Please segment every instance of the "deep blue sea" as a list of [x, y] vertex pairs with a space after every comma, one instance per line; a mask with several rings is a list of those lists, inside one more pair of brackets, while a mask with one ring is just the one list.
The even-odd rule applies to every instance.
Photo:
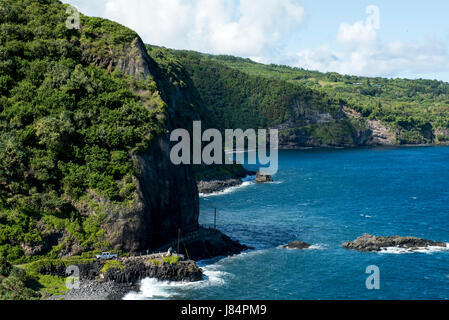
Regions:
[[[213, 224], [213, 207], [218, 209], [218, 228], [235, 239], [256, 248], [243, 254], [217, 260], [200, 262], [208, 279], [197, 283], [177, 284], [147, 279], [143, 280], [141, 292], [128, 295], [129, 299], [366, 299], [449, 299], [449, 251], [427, 250], [411, 253], [394, 250], [384, 253], [362, 253], [343, 249], [342, 243], [368, 233], [381, 236], [395, 235], [423, 237], [431, 240], [449, 242], [449, 147], [405, 147], [391, 148], [279, 151], [279, 170], [271, 184], [256, 184], [248, 181], [241, 187], [232, 189], [220, 194], [202, 197], [200, 223]], [[367, 277], [366, 268], [371, 265], [378, 266], [380, 271], [380, 290], [367, 290], [365, 283]], [[300, 240], [313, 244], [312, 248], [301, 251], [284, 249], [280, 246], [294, 240]]]

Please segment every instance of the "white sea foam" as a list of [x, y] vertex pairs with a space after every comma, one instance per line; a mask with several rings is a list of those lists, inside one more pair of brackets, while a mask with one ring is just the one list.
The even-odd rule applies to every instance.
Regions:
[[384, 254], [399, 254], [418, 253], [422, 253], [429, 254], [437, 252], [449, 251], [449, 244], [448, 242], [446, 247], [435, 246], [423, 247], [421, 247], [413, 249], [409, 248], [391, 247], [389, 247], [381, 248], [381, 252], [380, 250], [379, 253]]
[[325, 244], [316, 244], [312, 245], [308, 248], [305, 250], [323, 250], [327, 249], [327, 245]]
[[216, 265], [211, 265], [203, 268], [204, 280], [196, 282], [178, 282], [160, 281], [154, 278], [146, 278], [141, 281], [139, 292], [130, 292], [122, 299], [127, 300], [162, 300], [176, 297], [178, 295], [182, 294], [183, 290], [200, 289], [207, 286], [220, 286], [225, 284], [226, 280], [230, 275], [229, 273], [218, 270]]
[[[328, 246], [325, 244], [314, 244], [309, 247], [301, 250], [323, 250], [327, 249]], [[278, 249], [288, 250], [295, 251], [300, 251], [300, 250], [293, 248], [284, 248], [284, 245], [281, 245], [276, 248]]]

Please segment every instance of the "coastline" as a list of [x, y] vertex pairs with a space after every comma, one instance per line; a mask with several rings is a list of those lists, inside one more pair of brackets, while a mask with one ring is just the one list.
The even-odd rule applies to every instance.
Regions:
[[64, 295], [52, 296], [46, 299], [49, 300], [74, 300], [78, 301], [83, 300], [106, 300], [117, 301], [122, 300], [127, 294], [131, 292], [139, 289], [139, 285], [127, 284], [123, 284], [112, 281], [102, 282], [91, 280], [84, 280], [80, 282], [80, 289], [71, 289]]
[[245, 177], [237, 177], [221, 179], [205, 180], [201, 180], [197, 182], [198, 191], [200, 196], [209, 196], [215, 194], [219, 194], [224, 192], [229, 189], [242, 186], [246, 182], [250, 182], [255, 180], [256, 176], [256, 172], [247, 171]]
[[[204, 277], [203, 269], [198, 266], [196, 262], [217, 257], [223, 257], [235, 255], [252, 248], [243, 245], [217, 230], [207, 229], [201, 227], [197, 232], [181, 239], [181, 245], [180, 249], [186, 251], [187, 257], [181, 254], [166, 255], [168, 248], [173, 247], [173, 243], [167, 244], [166, 247], [160, 248], [161, 253], [138, 256], [123, 257], [116, 260], [106, 260], [100, 261], [96, 260], [77, 265], [80, 271], [80, 278], [79, 288], [70, 289], [63, 295], [46, 296], [45, 300], [122, 300], [129, 292], [138, 292], [144, 279], [148, 278], [176, 283], [193, 283], [203, 281]], [[66, 277], [66, 266], [56, 261], [40, 266], [37, 272], [43, 275]]]

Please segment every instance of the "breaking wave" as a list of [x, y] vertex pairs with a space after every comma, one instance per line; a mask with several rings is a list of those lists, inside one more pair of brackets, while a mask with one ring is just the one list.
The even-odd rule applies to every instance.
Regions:
[[216, 266], [212, 265], [203, 267], [204, 280], [196, 282], [178, 282], [160, 281], [154, 278], [146, 278], [141, 281], [139, 292], [129, 292], [122, 300], [163, 300], [175, 298], [182, 298], [184, 291], [195, 289], [199, 289], [208, 286], [220, 286], [225, 284], [226, 280], [230, 275], [229, 273], [222, 271], [216, 270]]
[[393, 247], [389, 247], [381, 248], [380, 254], [401, 254], [418, 253], [422, 253], [429, 254], [437, 252], [449, 251], [449, 244], [448, 242], [446, 247], [434, 246], [415, 248], [416, 249], [409, 248]]

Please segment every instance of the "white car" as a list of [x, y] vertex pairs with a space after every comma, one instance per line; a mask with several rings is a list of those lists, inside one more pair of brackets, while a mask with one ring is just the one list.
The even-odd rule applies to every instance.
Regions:
[[118, 258], [118, 254], [111, 253], [109, 252], [102, 252], [102, 253], [95, 256], [97, 260], [98, 259], [108, 259], [106, 260], [111, 259], [116, 259]]

